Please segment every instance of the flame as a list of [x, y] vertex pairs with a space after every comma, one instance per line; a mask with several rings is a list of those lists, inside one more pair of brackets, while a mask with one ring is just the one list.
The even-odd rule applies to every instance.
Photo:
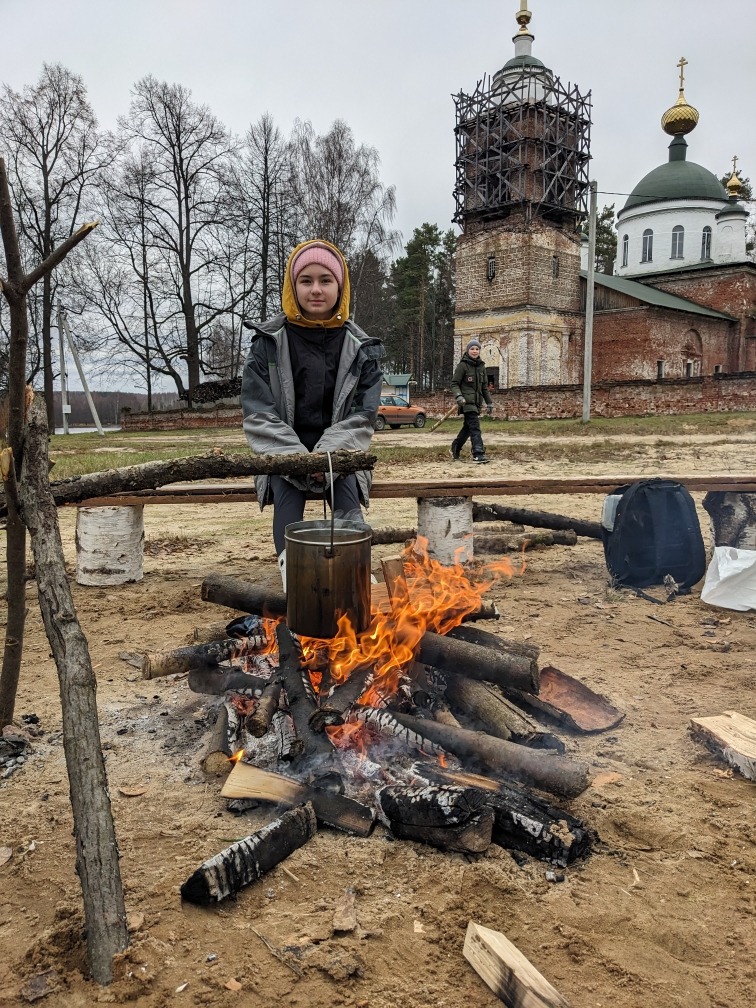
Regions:
[[428, 555], [428, 540], [419, 536], [403, 553], [406, 588], [398, 585], [399, 593], [392, 598], [391, 612], [373, 610], [368, 630], [358, 634], [346, 614], [337, 620], [338, 634], [331, 640], [301, 637], [303, 656], [308, 667], [321, 668], [327, 663], [334, 684], [344, 683], [356, 668], [367, 665], [374, 669], [373, 681], [360, 699], [365, 704], [381, 704], [383, 698], [394, 694], [404, 670], [410, 667], [424, 633], [430, 631], [444, 634], [460, 624], [466, 616], [480, 608], [482, 597], [497, 579], [514, 576], [512, 563], [505, 558], [475, 569], [471, 574], [462, 566], [461, 558], [465, 548], [460, 547], [453, 566], [444, 566]]
[[448, 764], [445, 754], [439, 753], [437, 758], [439, 764], [443, 769], [447, 768]]
[[331, 741], [336, 747], [345, 749], [349, 748], [356, 749], [362, 758], [367, 755], [367, 749], [366, 726], [359, 722], [354, 723], [347, 723], [337, 726], [327, 726], [326, 731]]
[[236, 763], [242, 760], [245, 754], [244, 748], [240, 748], [236, 753], [229, 757], [229, 762]]

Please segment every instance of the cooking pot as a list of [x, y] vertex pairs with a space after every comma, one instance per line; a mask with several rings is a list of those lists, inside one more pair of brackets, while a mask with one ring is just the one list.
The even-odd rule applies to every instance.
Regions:
[[334, 638], [338, 632], [337, 619], [344, 614], [348, 615], [352, 626], [357, 633], [365, 631], [370, 621], [371, 528], [361, 523], [333, 518], [292, 523], [286, 527], [287, 620], [289, 630], [303, 636], [326, 639]]

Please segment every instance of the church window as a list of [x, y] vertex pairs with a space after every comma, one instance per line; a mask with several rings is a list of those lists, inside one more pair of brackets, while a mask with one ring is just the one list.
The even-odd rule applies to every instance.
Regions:
[[665, 364], [664, 360], [657, 360], [657, 380], [660, 380], [664, 378], [665, 370]]
[[552, 277], [556, 279], [559, 275], [559, 257], [555, 253], [552, 257], [552, 263], [551, 267], [552, 273]]
[[642, 257], [641, 262], [653, 262], [653, 232], [651, 229], [647, 229], [643, 232], [642, 241]]
[[719, 374], [723, 373], [723, 369], [721, 364], [717, 364], [715, 365], [714, 366], [714, 374]]
[[672, 245], [671, 258], [683, 258], [684, 228], [679, 225], [672, 228]]
[[701, 255], [701, 261], [711, 259], [711, 246], [712, 230], [710, 226], [705, 226], [702, 232]]
[[628, 267], [629, 245], [629, 237], [626, 233], [622, 239], [622, 267]]

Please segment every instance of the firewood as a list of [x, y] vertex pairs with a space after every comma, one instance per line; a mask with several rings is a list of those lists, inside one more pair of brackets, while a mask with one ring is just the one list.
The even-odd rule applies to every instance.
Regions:
[[371, 832], [375, 818], [372, 809], [339, 793], [304, 784], [283, 775], [263, 770], [249, 763], [237, 761], [221, 789], [221, 796], [229, 798], [249, 798], [291, 806], [311, 802], [319, 822], [359, 836], [367, 836]]
[[200, 761], [202, 770], [209, 775], [229, 774], [232, 766], [231, 758], [235, 750], [229, 738], [229, 721], [228, 712], [225, 704], [220, 704], [217, 714], [205, 752]]
[[708, 747], [722, 756], [729, 765], [739, 770], [742, 775], [751, 780], [756, 780], [756, 722], [736, 711], [726, 711], [722, 714], [708, 717], [692, 718], [690, 724], [693, 735], [705, 743]]
[[311, 684], [308, 691], [304, 678], [307, 674], [300, 661], [298, 645], [291, 633], [282, 622], [275, 627], [279, 653], [279, 669], [286, 693], [288, 707], [298, 736], [304, 745], [304, 754], [308, 757], [316, 757], [331, 764], [335, 758], [334, 749], [326, 734], [314, 730], [308, 722], [315, 707]]
[[483, 793], [471, 789], [443, 786], [420, 787], [390, 786], [379, 791], [379, 800], [391, 832], [399, 838], [427, 843], [438, 848], [472, 854], [482, 853], [490, 846], [494, 819], [493, 811], [487, 807]]
[[193, 692], [210, 695], [220, 695], [231, 691], [250, 696], [260, 696], [270, 680], [249, 674], [238, 668], [220, 666], [213, 668], [207, 668], [190, 670], [187, 677], [187, 684]]
[[226, 629], [227, 621], [215, 621], [203, 626], [199, 626], [195, 627], [191, 637], [190, 643], [195, 644], [205, 644], [226, 639], [228, 635]]
[[570, 1008], [570, 1003], [543, 977], [523, 954], [502, 934], [469, 921], [463, 951], [464, 956], [488, 986], [504, 1003], [509, 1008]]
[[521, 744], [564, 752], [564, 743], [552, 734], [544, 731], [530, 718], [509, 701], [495, 687], [466, 677], [445, 671], [442, 675], [446, 696], [457, 713], [469, 716], [487, 733], [506, 740], [511, 739]]
[[546, 666], [541, 669], [539, 695], [535, 696], [524, 691], [503, 687], [505, 693], [517, 703], [553, 718], [568, 728], [587, 733], [606, 730], [617, 725], [626, 716], [604, 697], [573, 677], [552, 666]]
[[[393, 711], [362, 705], [355, 705], [350, 714], [350, 721], [362, 723], [374, 731], [387, 737], [401, 740], [405, 746], [412, 747], [428, 755], [443, 756], [449, 755], [442, 746], [432, 741], [430, 737], [412, 729], [399, 722]], [[425, 724], [425, 720], [417, 719], [420, 723]]]
[[496, 773], [503, 773], [524, 783], [563, 797], [572, 798], [582, 793], [589, 785], [589, 770], [587, 764], [550, 752], [536, 750], [491, 736], [483, 732], [476, 732], [466, 729], [458, 729], [398, 712], [392, 712], [393, 718], [404, 726], [436, 743], [463, 760], [478, 761]]
[[316, 814], [311, 804], [307, 803], [287, 811], [259, 831], [232, 845], [204, 862], [181, 886], [181, 898], [196, 905], [210, 905], [238, 892], [247, 885], [261, 877], [314, 835], [317, 828]]
[[264, 634], [241, 638], [229, 638], [219, 641], [167, 651], [147, 652], [144, 656], [142, 667], [142, 675], [145, 680], [175, 674], [183, 674], [192, 669], [201, 669], [215, 666], [227, 661], [232, 661], [240, 657], [262, 651], [269, 646], [270, 642]]
[[540, 654], [540, 646], [529, 642], [520, 642], [507, 639], [477, 627], [466, 625], [461, 625], [453, 629], [445, 636], [486, 647], [490, 647], [501, 652], [516, 655], [521, 655], [537, 661]]
[[357, 701], [367, 687], [372, 676], [372, 670], [368, 665], [353, 670], [349, 677], [345, 682], [334, 687], [329, 694], [326, 700], [322, 701], [309, 718], [310, 725], [316, 732], [323, 732], [327, 726], [338, 726], [344, 723], [346, 713]]
[[243, 612], [260, 615], [266, 618], [275, 619], [286, 616], [287, 608], [286, 595], [255, 584], [240, 578], [216, 573], [211, 573], [204, 578], [201, 588], [201, 599]]
[[473, 501], [473, 521], [489, 520], [494, 518], [513, 522], [536, 528], [542, 528], [558, 530], [574, 530], [577, 535], [602, 540], [601, 526], [599, 522], [586, 521], [561, 515], [496, 504], [483, 504]]
[[574, 546], [577, 542], [577, 535], [573, 530], [557, 531], [544, 531], [527, 532], [522, 534], [509, 536], [486, 536], [475, 534], [474, 539], [474, 546], [477, 551], [491, 553], [521, 552], [539, 546], [546, 546], [561, 545]]
[[480, 788], [494, 812], [493, 841], [505, 848], [518, 850], [544, 861], [564, 867], [589, 854], [597, 838], [594, 832], [586, 828], [581, 821], [563, 809], [552, 805], [522, 786], [464, 771], [455, 771], [429, 762], [413, 764], [413, 770], [417, 776], [430, 782], [443, 783], [469, 788]]
[[338, 899], [334, 908], [334, 912], [332, 924], [333, 931], [343, 933], [354, 931], [358, 923], [356, 915], [355, 900], [355, 888], [349, 885]]
[[474, 679], [484, 680], [534, 693], [539, 691], [539, 673], [536, 661], [521, 655], [516, 655], [469, 643], [448, 636], [443, 636], [427, 631], [421, 639], [416, 658], [429, 665], [458, 672]]
[[245, 719], [245, 727], [255, 738], [261, 738], [268, 732], [273, 716], [278, 708], [283, 682], [279, 679], [275, 679], [266, 685], [254, 711]]

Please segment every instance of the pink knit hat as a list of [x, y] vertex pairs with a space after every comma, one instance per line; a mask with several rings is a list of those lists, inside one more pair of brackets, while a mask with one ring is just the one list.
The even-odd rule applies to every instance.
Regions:
[[292, 281], [295, 282], [300, 272], [309, 265], [316, 264], [325, 268], [334, 275], [340, 288], [343, 286], [344, 273], [341, 259], [324, 245], [314, 243], [304, 248], [296, 257], [291, 264], [291, 273]]

